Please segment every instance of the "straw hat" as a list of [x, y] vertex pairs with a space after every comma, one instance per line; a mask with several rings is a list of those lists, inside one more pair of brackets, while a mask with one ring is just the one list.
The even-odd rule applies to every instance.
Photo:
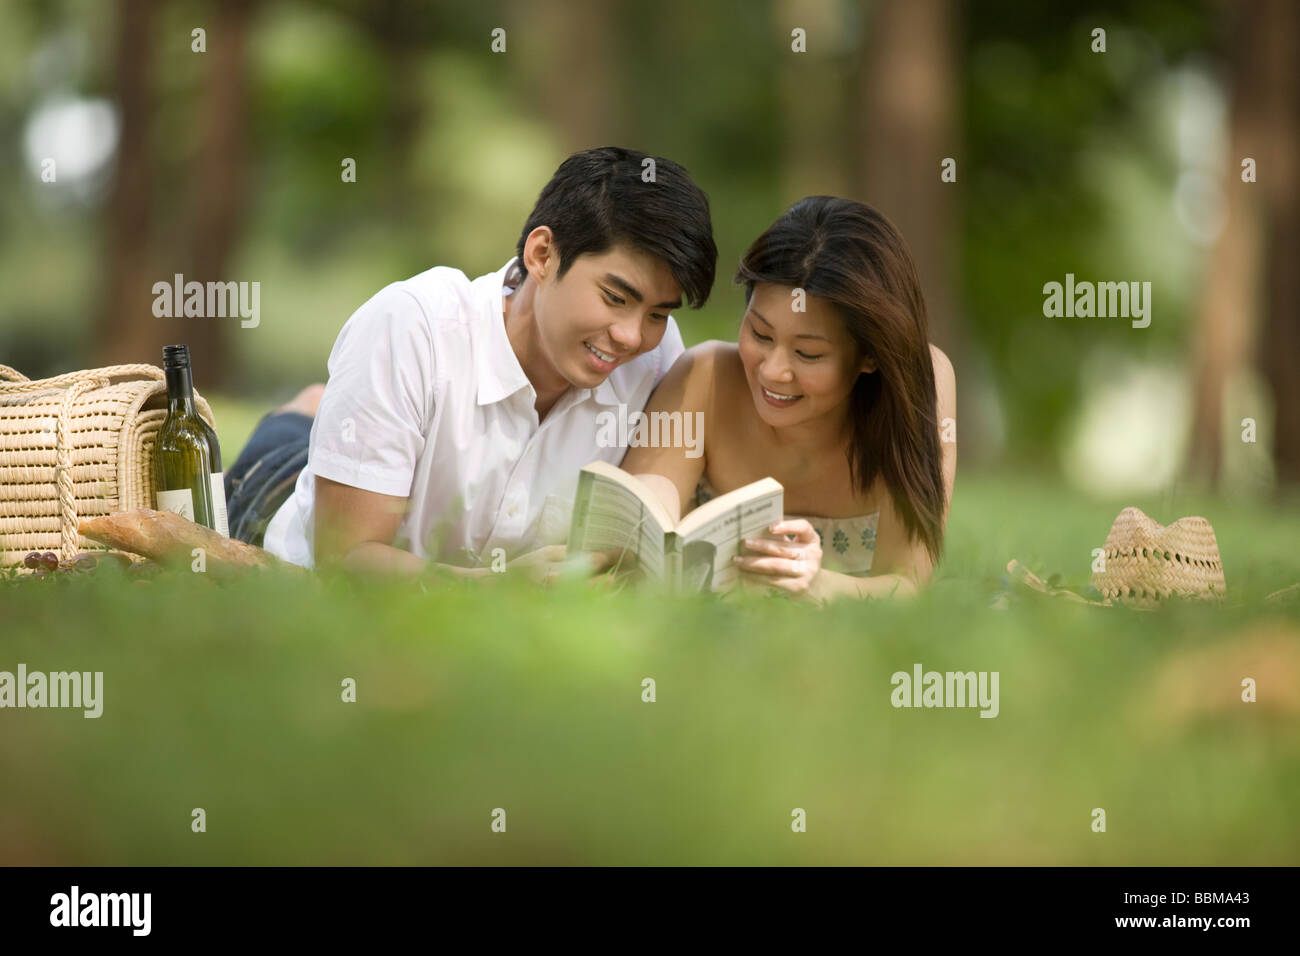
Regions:
[[1091, 581], [1105, 599], [1139, 607], [1153, 607], [1169, 597], [1222, 600], [1227, 592], [1216, 536], [1208, 520], [1197, 516], [1181, 518], [1167, 526], [1161, 526], [1137, 508], [1127, 507], [1118, 515], [1105, 542], [1103, 570], [1093, 571]]

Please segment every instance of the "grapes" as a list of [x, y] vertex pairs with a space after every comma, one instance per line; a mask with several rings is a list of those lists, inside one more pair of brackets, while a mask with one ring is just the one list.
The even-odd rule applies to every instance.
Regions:
[[99, 563], [99, 556], [92, 552], [80, 552], [71, 559], [67, 564], [67, 569], [78, 571], [89, 571], [94, 569]]
[[38, 552], [34, 551], [28, 553], [24, 559], [24, 567], [35, 570], [36, 569], [56, 570], [60, 563], [57, 555], [52, 552]]
[[90, 573], [102, 566], [110, 565], [122, 570], [129, 570], [134, 565], [129, 556], [120, 552], [106, 551], [81, 551], [66, 560], [60, 560], [57, 553], [32, 551], [26, 554], [21, 565], [32, 573], [26, 578], [41, 579], [56, 574], [60, 576], [78, 576]]

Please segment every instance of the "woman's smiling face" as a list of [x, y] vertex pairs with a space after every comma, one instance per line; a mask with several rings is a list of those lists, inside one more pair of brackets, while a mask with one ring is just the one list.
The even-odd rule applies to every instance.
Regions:
[[774, 428], [788, 428], [843, 411], [860, 372], [874, 372], [875, 364], [868, 358], [859, 357], [857, 347], [831, 303], [815, 296], [799, 294], [789, 287], [759, 282], [754, 288], [739, 332], [739, 352], [756, 410], [763, 421]]

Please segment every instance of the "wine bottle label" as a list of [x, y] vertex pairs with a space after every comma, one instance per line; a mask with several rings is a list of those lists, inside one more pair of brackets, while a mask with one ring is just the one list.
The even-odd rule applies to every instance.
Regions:
[[216, 531], [225, 537], [230, 538], [228, 524], [226, 502], [224, 487], [224, 473], [211, 473], [211, 493], [215, 517]]
[[191, 521], [195, 520], [192, 490], [187, 488], [178, 490], [157, 490], [157, 509], [161, 511], [168, 511], [176, 513]]

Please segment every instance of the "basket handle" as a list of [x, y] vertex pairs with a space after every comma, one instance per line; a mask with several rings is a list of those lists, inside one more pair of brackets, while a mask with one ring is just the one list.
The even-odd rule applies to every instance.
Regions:
[[69, 373], [54, 380], [48, 379], [36, 384], [48, 389], [50, 382], [68, 380], [70, 385], [65, 392], [58, 412], [56, 430], [56, 481], [60, 512], [60, 559], [70, 561], [78, 551], [79, 540], [78, 519], [72, 469], [71, 412], [75, 402], [84, 392], [108, 383], [109, 378], [136, 375], [161, 381], [165, 376], [160, 369], [148, 365], [123, 365]]
[[78, 523], [72, 469], [71, 410], [74, 402], [80, 395], [98, 384], [96, 380], [84, 379], [75, 383], [66, 391], [57, 416], [56, 449], [56, 482], [60, 511], [60, 559], [70, 561], [77, 552], [79, 540]]
[[80, 382], [106, 382], [108, 378], [125, 377], [141, 377], [161, 381], [165, 380], [165, 373], [158, 367], [146, 364], [126, 364], [72, 372], [40, 380], [31, 380], [7, 366], [0, 366], [0, 379], [7, 377], [15, 379], [8, 382], [0, 381], [0, 391], [13, 392], [43, 391], [53, 388], [70, 386]]

